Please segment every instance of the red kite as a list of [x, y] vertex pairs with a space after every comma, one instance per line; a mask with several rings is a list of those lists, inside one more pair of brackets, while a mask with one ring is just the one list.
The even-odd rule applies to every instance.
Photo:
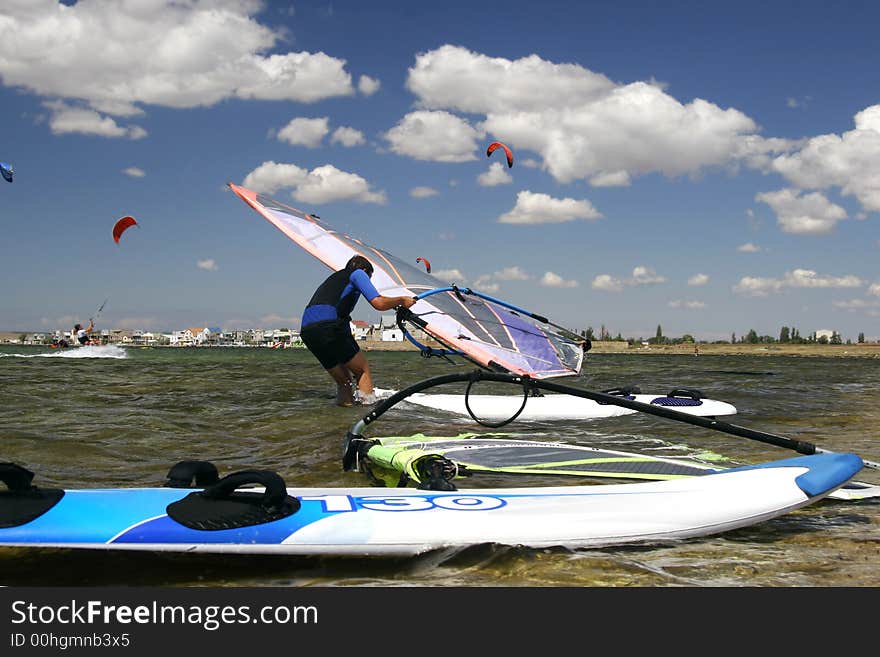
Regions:
[[113, 228], [113, 239], [118, 244], [123, 233], [130, 227], [137, 224], [137, 222], [132, 216], [124, 216], [117, 221]]
[[487, 151], [487, 157], [490, 157], [495, 150], [499, 148], [499, 147], [503, 149], [506, 155], [508, 166], [510, 169], [513, 165], [513, 156], [512, 152], [509, 147], [504, 144], [500, 142], [493, 142], [488, 146]]

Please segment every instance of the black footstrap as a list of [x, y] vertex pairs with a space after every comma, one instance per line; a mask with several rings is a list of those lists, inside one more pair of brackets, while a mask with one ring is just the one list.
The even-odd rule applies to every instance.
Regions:
[[[230, 474], [201, 491], [194, 492], [182, 499], [169, 505], [166, 510], [169, 517], [188, 528], [213, 531], [255, 526], [288, 517], [300, 509], [301, 501], [287, 494], [285, 482], [277, 473], [266, 470], [249, 470]], [[263, 485], [266, 489], [262, 492], [237, 491], [238, 487], [251, 484]]]
[[705, 398], [705, 395], [700, 391], [696, 389], [686, 388], [675, 388], [667, 393], [667, 397], [686, 397], [695, 400], [699, 400]]
[[23, 467], [14, 463], [2, 462], [0, 466], [0, 480], [7, 486], [8, 490], [0, 492], [0, 528], [8, 528], [24, 525], [41, 516], [58, 503], [66, 492], [60, 489], [41, 489], [31, 484], [34, 473]]
[[213, 463], [206, 461], [186, 460], [177, 463], [169, 470], [165, 486], [175, 488], [190, 488], [194, 487], [203, 488], [219, 482], [219, 475], [216, 467]]
[[[641, 393], [641, 389], [635, 385], [624, 386], [602, 390], [601, 392], [605, 394], [622, 397], [631, 401], [635, 399], [634, 395]], [[607, 405], [611, 402], [600, 401], [596, 402], [601, 405]]]

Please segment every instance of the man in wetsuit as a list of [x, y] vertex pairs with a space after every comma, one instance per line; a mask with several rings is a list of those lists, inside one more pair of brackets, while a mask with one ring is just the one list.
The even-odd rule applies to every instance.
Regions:
[[401, 306], [409, 309], [416, 301], [415, 297], [387, 297], [379, 294], [371, 282], [373, 267], [368, 259], [360, 255], [354, 255], [348, 262], [345, 268], [330, 275], [316, 290], [302, 315], [301, 336], [306, 346], [322, 365], [337, 384], [337, 404], [350, 407], [355, 401], [352, 378], [359, 392], [360, 402], [371, 403], [373, 399], [373, 386], [368, 361], [352, 335], [350, 324], [352, 311], [362, 294], [377, 311], [386, 311]]

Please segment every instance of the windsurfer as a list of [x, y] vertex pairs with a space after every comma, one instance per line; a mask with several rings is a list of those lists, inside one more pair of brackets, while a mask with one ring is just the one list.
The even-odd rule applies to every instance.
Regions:
[[79, 343], [83, 346], [93, 344], [90, 334], [94, 327], [92, 321], [90, 321], [88, 327], [83, 329], [81, 323], [76, 323], [74, 327], [74, 336]]
[[358, 389], [358, 398], [363, 403], [372, 403], [375, 395], [368, 361], [351, 333], [350, 314], [362, 294], [377, 311], [386, 311], [401, 306], [408, 309], [416, 302], [416, 298], [407, 296], [387, 297], [380, 294], [370, 280], [373, 273], [373, 266], [368, 259], [360, 255], [354, 255], [347, 263], [345, 268], [330, 275], [316, 290], [302, 315], [301, 336], [306, 346], [337, 384], [337, 405], [350, 406], [355, 403], [354, 387]]

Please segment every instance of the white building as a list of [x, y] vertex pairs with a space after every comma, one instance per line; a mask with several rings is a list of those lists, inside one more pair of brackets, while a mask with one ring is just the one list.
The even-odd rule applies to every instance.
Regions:
[[396, 315], [381, 315], [379, 325], [375, 327], [376, 331], [380, 337], [381, 341], [386, 342], [402, 342], [404, 339], [403, 332], [397, 325]]
[[355, 339], [361, 341], [366, 340], [372, 331], [372, 327], [366, 321], [360, 320], [352, 320], [350, 323], [351, 332]]
[[381, 335], [381, 341], [386, 342], [401, 342], [404, 340], [403, 331], [398, 327], [393, 328], [387, 328], [382, 330]]
[[210, 330], [206, 327], [191, 327], [181, 331], [176, 331], [172, 333], [171, 341], [171, 345], [183, 347], [188, 346], [199, 346], [204, 344], [207, 340], [210, 334]]

